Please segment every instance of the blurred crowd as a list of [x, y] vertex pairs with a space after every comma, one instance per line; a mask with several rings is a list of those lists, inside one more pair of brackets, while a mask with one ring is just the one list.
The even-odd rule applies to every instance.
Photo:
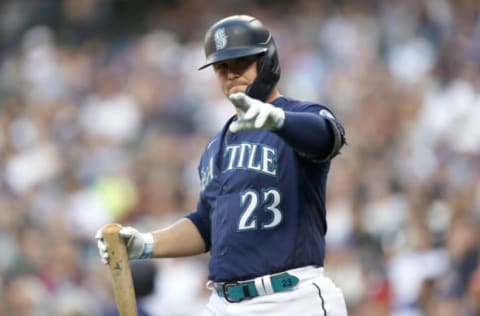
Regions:
[[[109, 272], [99, 259], [94, 238], [96, 230], [106, 223], [117, 222], [148, 230], [166, 226], [194, 209], [199, 188], [197, 162], [208, 139], [234, 111], [221, 93], [212, 70], [197, 71], [203, 60], [203, 34], [214, 21], [231, 14], [245, 13], [259, 17], [274, 33], [282, 66], [281, 93], [327, 105], [335, 112], [346, 128], [348, 144], [332, 164], [327, 200], [328, 220], [326, 272], [337, 282], [346, 295], [350, 316], [404, 315], [469, 316], [480, 315], [480, 3], [474, 0], [242, 1], [207, 1], [9, 0], [0, 4], [0, 316], [90, 316], [115, 315]], [[208, 258], [208, 254], [192, 258], [149, 260], [148, 266], [134, 269], [139, 304], [148, 316], [198, 315], [209, 295], [205, 287]]]

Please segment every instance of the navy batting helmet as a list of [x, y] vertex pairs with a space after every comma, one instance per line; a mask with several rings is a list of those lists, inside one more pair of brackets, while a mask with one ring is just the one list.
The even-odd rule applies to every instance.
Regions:
[[204, 46], [206, 58], [206, 63], [198, 69], [202, 69], [216, 63], [231, 59], [261, 54], [258, 64], [258, 73], [257, 77], [252, 84], [248, 87], [246, 92], [249, 96], [264, 101], [277, 83], [280, 77], [280, 68], [276, 46], [271, 33], [258, 19], [247, 15], [235, 15], [223, 19], [217, 22], [207, 31], [204, 41]]

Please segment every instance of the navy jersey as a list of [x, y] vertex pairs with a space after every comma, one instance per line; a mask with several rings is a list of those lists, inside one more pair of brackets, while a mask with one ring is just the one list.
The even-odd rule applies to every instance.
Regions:
[[[200, 160], [199, 169], [202, 187], [196, 211], [188, 215], [198, 229], [211, 256], [209, 267], [209, 279], [215, 281], [238, 281], [308, 265], [323, 265], [325, 250], [324, 238], [327, 228], [326, 222], [325, 195], [327, 176], [331, 160], [320, 161], [296, 151], [277, 133], [267, 130], [244, 131], [232, 134], [227, 128], [235, 117], [231, 117], [223, 129], [210, 140]], [[324, 106], [281, 97], [271, 103], [287, 112], [310, 112], [319, 115], [326, 112], [332, 118], [331, 112]]]

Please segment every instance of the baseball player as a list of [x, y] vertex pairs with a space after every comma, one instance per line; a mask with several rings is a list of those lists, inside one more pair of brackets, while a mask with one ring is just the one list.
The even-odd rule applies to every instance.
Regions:
[[[213, 25], [206, 33], [204, 43], [206, 62], [200, 69], [212, 66], [224, 94], [233, 105], [236, 112], [207, 144], [199, 162], [201, 189], [196, 210], [169, 227], [151, 232], [142, 233], [132, 227], [123, 227], [120, 232], [125, 241], [130, 259], [176, 257], [197, 255], [206, 252], [210, 253], [208, 288], [213, 292], [202, 315], [347, 315], [343, 293], [324, 273], [325, 237], [327, 228], [325, 202], [326, 183], [331, 159], [337, 155], [345, 142], [344, 129], [327, 107], [312, 102], [300, 101], [281, 95], [277, 87], [280, 74], [280, 67], [275, 43], [271, 33], [257, 18], [244, 15], [226, 17]], [[100, 232], [96, 237], [103, 262], [108, 263], [108, 253]]]

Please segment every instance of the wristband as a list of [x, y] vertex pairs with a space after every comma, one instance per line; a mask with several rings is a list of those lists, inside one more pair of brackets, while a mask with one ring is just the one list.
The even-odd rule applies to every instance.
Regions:
[[139, 255], [139, 259], [142, 259], [151, 258], [153, 253], [154, 238], [152, 233], [147, 233], [143, 235], [144, 239], [144, 245], [143, 250], [140, 256]]

